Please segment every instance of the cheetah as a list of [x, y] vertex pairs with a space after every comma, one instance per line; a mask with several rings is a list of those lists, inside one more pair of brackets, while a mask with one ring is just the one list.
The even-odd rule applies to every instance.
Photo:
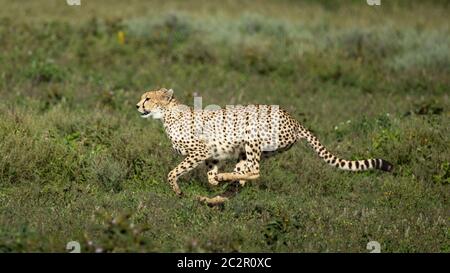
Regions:
[[[178, 178], [202, 164], [206, 165], [208, 182], [215, 187], [221, 182], [227, 182], [242, 186], [248, 181], [259, 179], [260, 173], [260, 160], [290, 149], [297, 141], [304, 139], [309, 143], [321, 159], [330, 165], [342, 170], [359, 171], [377, 169], [389, 172], [393, 169], [392, 164], [382, 159], [348, 160], [342, 159], [329, 152], [312, 133], [295, 120], [288, 112], [273, 105], [243, 105], [228, 106], [224, 109], [211, 107], [203, 109], [198, 109], [181, 104], [174, 96], [173, 89], [162, 89], [145, 92], [136, 106], [142, 117], [147, 118], [151, 117], [162, 121], [166, 133], [171, 141], [173, 149], [185, 157], [168, 175], [168, 182], [175, 193], [179, 196], [183, 194], [177, 182]], [[199, 200], [210, 205], [222, 204], [229, 198], [225, 193], [212, 198], [204, 197], [198, 197]], [[232, 172], [219, 173], [219, 163], [229, 159], [238, 160]]]

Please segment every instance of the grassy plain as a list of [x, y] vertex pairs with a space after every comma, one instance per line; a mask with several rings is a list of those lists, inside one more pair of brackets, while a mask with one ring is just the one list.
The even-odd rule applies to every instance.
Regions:
[[[67, 241], [80, 241], [83, 251], [230, 252], [367, 252], [368, 241], [379, 241], [382, 252], [449, 252], [450, 123], [449, 119], [450, 51], [449, 5], [444, 1], [383, 1], [380, 7], [370, 7], [363, 1], [91, 1], [82, 1], [79, 7], [66, 6], [63, 1], [0, 1], [0, 244], [0, 252], [64, 252]], [[215, 189], [208, 186], [203, 169], [181, 178], [180, 185], [187, 197], [176, 198], [165, 181], [166, 174], [182, 159], [174, 154], [160, 123], [139, 118], [134, 106], [144, 90], [170, 86], [181, 101], [192, 105], [195, 92], [203, 97], [203, 104], [279, 104], [315, 133], [325, 146], [338, 155], [350, 159], [380, 157], [394, 163], [394, 173], [369, 172], [349, 173], [331, 168], [321, 161], [305, 143], [299, 143], [291, 150], [263, 163], [261, 179], [244, 187], [238, 195], [223, 207], [210, 208], [195, 201], [194, 196], [219, 194], [225, 186]]]

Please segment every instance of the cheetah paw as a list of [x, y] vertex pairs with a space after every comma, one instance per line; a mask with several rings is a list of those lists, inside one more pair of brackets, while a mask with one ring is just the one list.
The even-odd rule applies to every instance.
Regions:
[[177, 191], [174, 190], [176, 195], [178, 196], [176, 197], [180, 197], [180, 198], [184, 196], [184, 193], [179, 190]]
[[225, 174], [218, 174], [214, 177], [214, 181], [215, 180], [219, 182], [227, 181], [228, 180]]
[[215, 176], [214, 179], [208, 179], [208, 183], [213, 186], [217, 186], [219, 183], [219, 182], [216, 178]]

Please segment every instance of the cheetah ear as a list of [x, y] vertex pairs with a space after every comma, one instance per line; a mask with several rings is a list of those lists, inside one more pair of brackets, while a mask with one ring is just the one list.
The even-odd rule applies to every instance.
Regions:
[[165, 91], [165, 96], [166, 96], [168, 100], [172, 99], [174, 91], [172, 90], [174, 89], [170, 89]]

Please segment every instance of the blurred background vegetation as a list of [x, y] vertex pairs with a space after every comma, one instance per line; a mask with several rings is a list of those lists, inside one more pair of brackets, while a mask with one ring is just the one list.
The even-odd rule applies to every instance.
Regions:
[[[449, 128], [450, 38], [448, 1], [381, 1], [381, 6], [368, 6], [364, 0], [342, 1], [142, 1], [81, 1], [81, 6], [69, 6], [63, 1], [0, 1], [0, 209], [0, 252], [64, 252], [67, 241], [80, 241], [83, 252], [177, 251], [210, 252], [366, 252], [366, 244], [373, 239], [381, 243], [381, 252], [449, 252], [449, 191], [450, 177]], [[192, 105], [194, 94], [202, 95], [204, 104], [279, 104], [315, 133], [330, 150], [350, 160], [381, 156], [395, 165], [393, 174], [375, 172], [357, 173], [341, 172], [326, 165], [302, 142], [288, 152], [263, 163], [261, 180], [245, 186], [238, 195], [223, 207], [209, 208], [195, 201], [194, 195], [215, 195], [227, 187], [210, 188], [201, 169], [181, 179], [180, 185], [188, 197], [176, 199], [165, 180], [167, 173], [182, 159], [174, 154], [160, 124], [139, 118], [134, 106], [143, 91], [161, 87], [173, 88], [181, 101]]]

